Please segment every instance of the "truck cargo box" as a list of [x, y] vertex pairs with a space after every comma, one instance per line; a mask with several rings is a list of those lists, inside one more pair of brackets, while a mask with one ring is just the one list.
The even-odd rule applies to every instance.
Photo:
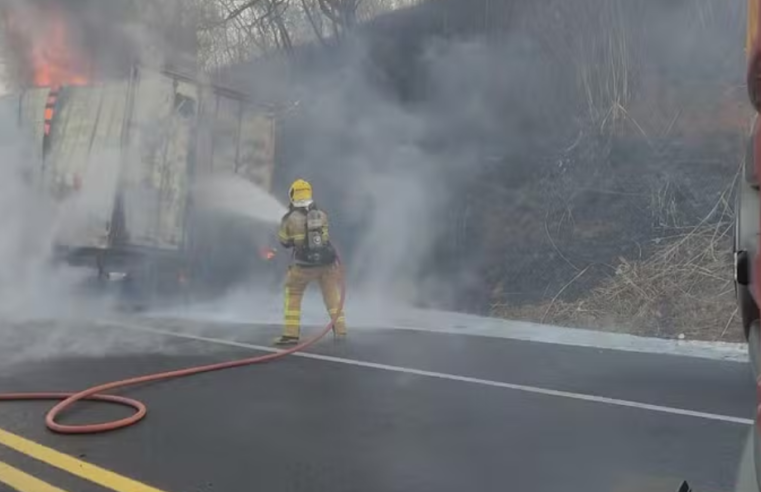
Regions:
[[274, 124], [272, 116], [252, 104], [245, 95], [220, 87], [201, 83], [187, 76], [137, 66], [129, 80], [104, 82], [87, 86], [52, 88], [34, 88], [0, 98], [0, 105], [13, 108], [19, 125], [31, 143], [34, 156], [28, 164], [29, 175], [37, 189], [53, 198], [59, 206], [58, 228], [55, 232], [55, 247], [73, 261], [89, 263], [101, 269], [151, 257], [163, 258], [173, 265], [214, 257], [214, 245], [201, 244], [205, 238], [213, 242], [219, 239], [193, 233], [193, 227], [204, 228], [192, 203], [192, 190], [197, 181], [223, 173], [234, 173], [266, 190], [270, 190], [274, 168]]

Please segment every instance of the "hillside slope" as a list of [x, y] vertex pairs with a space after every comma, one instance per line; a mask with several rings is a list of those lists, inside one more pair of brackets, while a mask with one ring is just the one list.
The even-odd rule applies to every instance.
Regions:
[[743, 83], [744, 1], [731, 0], [719, 6], [710, 0], [661, 2], [650, 0], [437, 0], [375, 19], [339, 48], [305, 47], [289, 60], [267, 60], [233, 70], [229, 80], [253, 90], [262, 101], [280, 109], [279, 188], [297, 175], [313, 180], [321, 203], [333, 212], [335, 234], [346, 251], [355, 288], [421, 305], [549, 323], [726, 340], [741, 336], [735, 321], [731, 273], [731, 232], [733, 187], [741, 159], [749, 115]]

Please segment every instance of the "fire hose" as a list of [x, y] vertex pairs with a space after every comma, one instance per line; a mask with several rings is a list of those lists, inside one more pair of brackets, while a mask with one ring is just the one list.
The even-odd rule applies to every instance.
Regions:
[[[168, 380], [213, 371], [257, 364], [276, 360], [305, 349], [318, 341], [330, 332], [343, 310], [346, 289], [344, 275], [341, 271], [340, 280], [340, 296], [338, 309], [331, 316], [329, 323], [315, 336], [288, 349], [254, 357], [146, 375], [98, 385], [75, 393], [67, 392], [48, 392], [6, 393], [0, 394], [0, 401], [62, 400], [49, 410], [45, 417], [45, 424], [51, 431], [62, 434], [93, 434], [116, 430], [130, 426], [142, 420], [148, 414], [146, 405], [135, 399], [114, 395], [104, 394], [104, 392], [133, 385], [163, 380]], [[56, 420], [61, 413], [81, 400], [105, 402], [130, 407], [136, 412], [128, 417], [103, 423], [75, 425], [60, 424]], [[344, 269], [339, 259], [337, 259], [337, 268]]]

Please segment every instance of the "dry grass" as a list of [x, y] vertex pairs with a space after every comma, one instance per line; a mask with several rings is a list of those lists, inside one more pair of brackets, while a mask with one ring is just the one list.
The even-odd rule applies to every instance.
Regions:
[[701, 226], [657, 246], [653, 255], [647, 260], [632, 262], [622, 258], [613, 275], [583, 299], [576, 302], [566, 302], [555, 298], [539, 304], [519, 306], [496, 305], [493, 314], [502, 317], [565, 326], [589, 328], [671, 338], [683, 333], [687, 338], [709, 340], [741, 340], [741, 331], [736, 313], [732, 274], [731, 241], [726, 232], [726, 227], [717, 234], [717, 227]]
[[671, 338], [684, 334], [687, 339], [741, 341], [742, 334], [736, 310], [732, 272], [732, 212], [725, 193], [708, 216], [698, 225], [688, 228], [675, 228], [672, 236], [655, 239], [648, 257], [635, 262], [621, 257], [611, 276], [582, 299], [574, 302], [562, 301], [562, 293], [567, 287], [585, 274], [589, 267], [581, 271], [565, 285], [557, 288], [553, 298], [538, 304], [518, 306], [498, 305], [493, 306], [493, 314], [502, 317], [565, 326], [589, 328]]

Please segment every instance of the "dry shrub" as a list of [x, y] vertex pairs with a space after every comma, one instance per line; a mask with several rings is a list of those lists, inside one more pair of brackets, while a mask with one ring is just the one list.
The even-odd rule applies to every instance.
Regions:
[[728, 206], [724, 200], [724, 210], [720, 219], [712, 224], [703, 223], [688, 229], [676, 229], [674, 235], [653, 240], [651, 254], [643, 260], [635, 261], [620, 258], [613, 274], [581, 300], [568, 302], [561, 300], [562, 291], [587, 271], [583, 269], [551, 299], [538, 304], [522, 306], [494, 305], [494, 314], [500, 317], [538, 322], [562, 326], [589, 328], [671, 338], [683, 334], [686, 338], [710, 340], [741, 341], [742, 333], [736, 311], [732, 272], [732, 221], [728, 213]]

